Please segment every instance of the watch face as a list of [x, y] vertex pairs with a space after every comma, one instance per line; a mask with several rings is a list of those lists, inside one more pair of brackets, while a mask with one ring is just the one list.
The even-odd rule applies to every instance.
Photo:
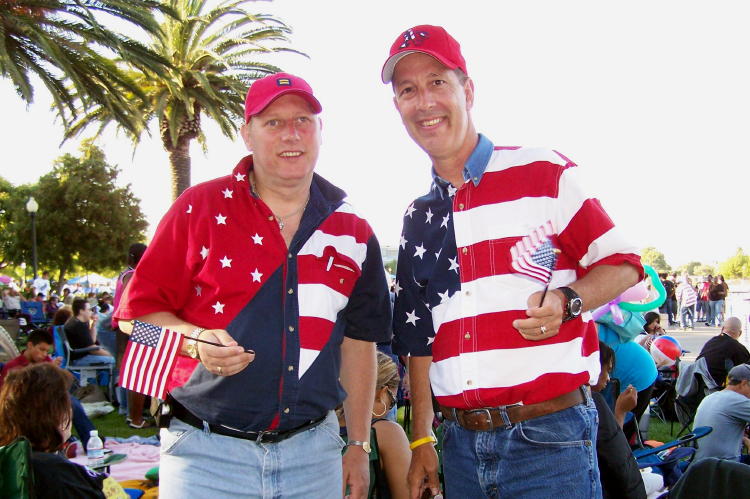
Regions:
[[363, 444], [363, 448], [365, 451], [365, 452], [369, 454], [371, 451], [371, 447], [369, 442], [364, 442]]
[[577, 316], [581, 314], [582, 304], [582, 300], [579, 298], [573, 298], [569, 303], [569, 308], [571, 316]]

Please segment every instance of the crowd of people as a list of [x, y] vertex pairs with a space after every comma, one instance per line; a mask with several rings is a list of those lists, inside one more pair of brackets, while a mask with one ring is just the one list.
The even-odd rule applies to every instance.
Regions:
[[[643, 497], [655, 491], [640, 474], [631, 449], [660, 378], [655, 352], [663, 337], [660, 314], [629, 311], [592, 320], [584, 313], [609, 304], [646, 277], [639, 257], [598, 202], [581, 188], [575, 163], [555, 150], [498, 146], [476, 130], [471, 114], [476, 91], [458, 42], [444, 28], [420, 24], [398, 35], [382, 68], [381, 80], [393, 88], [393, 101], [408, 135], [427, 154], [433, 177], [428, 193], [412, 202], [405, 213], [393, 297], [389, 292], [378, 241], [370, 226], [345, 199], [345, 192], [314, 172], [321, 142], [321, 104], [308, 83], [296, 75], [278, 72], [255, 81], [248, 90], [241, 136], [250, 153], [226, 176], [188, 188], [167, 212], [148, 247], [133, 245], [113, 299], [73, 297], [63, 331], [75, 347], [91, 349], [72, 362], [117, 363], [125, 340], [155, 348], [166, 329], [185, 337], [171, 353], [167, 395], [157, 410], [161, 445], [159, 497], [442, 497], [443, 490], [449, 498], [510, 497]], [[0, 398], [29, 396], [33, 376], [50, 378], [47, 396], [37, 403], [50, 405], [44, 436], [31, 435], [37, 462], [67, 440], [71, 412], [66, 379], [45, 356], [43, 365], [9, 373]], [[704, 288], [707, 303], [696, 312], [709, 324], [722, 324], [722, 335], [736, 342], [736, 321], [722, 317], [728, 288], [720, 275], [695, 288], [689, 277], [664, 276], [666, 318], [690, 328]], [[735, 352], [724, 399], [743, 408], [750, 391], [748, 359]], [[0, 445], [35, 429], [17, 423], [18, 409], [0, 399]], [[131, 427], [142, 428], [143, 394], [126, 397]], [[395, 408], [408, 393], [408, 432], [396, 422]], [[45, 344], [30, 342], [23, 356], [42, 359]], [[706, 396], [695, 420], [710, 423], [708, 403], [719, 397]], [[720, 352], [736, 346], [721, 336]], [[101, 314], [108, 314], [108, 326], [103, 329]], [[43, 282], [37, 294], [50, 293]]]
[[678, 279], [676, 272], [670, 275], [664, 273], [659, 276], [668, 296], [661, 310], [667, 315], [669, 326], [680, 325], [683, 330], [689, 329], [693, 330], [696, 323], [703, 323], [707, 326], [714, 326], [721, 327], [725, 314], [725, 301], [729, 292], [729, 288], [723, 276], [719, 275], [715, 276], [709, 275], [703, 276], [700, 282], [693, 282], [692, 278], [685, 274]]

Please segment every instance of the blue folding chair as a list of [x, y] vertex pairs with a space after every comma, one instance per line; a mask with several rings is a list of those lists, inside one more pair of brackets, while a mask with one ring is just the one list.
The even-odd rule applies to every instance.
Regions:
[[43, 306], [42, 302], [30, 301], [21, 302], [21, 310], [23, 314], [27, 314], [31, 319], [32, 323], [37, 326], [42, 326], [47, 324], [48, 320], [44, 313]]

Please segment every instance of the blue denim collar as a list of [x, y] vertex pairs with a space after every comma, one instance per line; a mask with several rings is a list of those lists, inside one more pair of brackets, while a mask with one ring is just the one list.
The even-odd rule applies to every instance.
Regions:
[[[494, 144], [486, 137], [480, 133], [478, 136], [478, 142], [471, 154], [467, 160], [463, 170], [463, 176], [465, 181], [472, 181], [476, 188], [478, 186], [489, 162], [494, 149]], [[440, 177], [433, 168], [432, 171], [433, 181], [445, 190], [451, 183]]]

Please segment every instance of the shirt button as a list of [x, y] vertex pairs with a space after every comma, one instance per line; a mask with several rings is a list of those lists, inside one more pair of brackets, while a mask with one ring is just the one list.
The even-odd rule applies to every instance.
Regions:
[[290, 294], [290, 295], [294, 293], [294, 291], [291, 287], [290, 289], [289, 287], [288, 294]]
[[473, 177], [473, 181], [475, 182], [478, 181], [478, 177]]
[[470, 332], [466, 332], [464, 336], [465, 339], [470, 339], [471, 337], [471, 336]]
[[293, 326], [289, 326], [288, 328], [289, 332], [294, 332], [295, 328]]
[[458, 206], [460, 210], [461, 208], [461, 211], [464, 207], [464, 204], [462, 203], [461, 202]]
[[339, 284], [343, 284], [344, 283], [344, 279], [342, 277], [339, 282], [341, 283]]
[[288, 255], [289, 260], [290, 259], [294, 256], [290, 253]]
[[468, 252], [468, 249], [465, 247], [463, 249], [462, 247], [462, 252], [465, 256]]
[[467, 380], [466, 384], [468, 385], [466, 386], [470, 386], [474, 383], [473, 382], [472, 380]]
[[294, 367], [291, 365], [288, 366], [288, 371], [290, 371], [290, 372], [294, 370]]
[[268, 219], [269, 221], [273, 221], [274, 217], [273, 216], [269, 216]]
[[283, 412], [286, 414], [287, 414], [291, 411], [290, 410], [289, 408], [285, 408]]
[[464, 296], [469, 296], [471, 295], [470, 291], [466, 290], [464, 294], [466, 295]]

